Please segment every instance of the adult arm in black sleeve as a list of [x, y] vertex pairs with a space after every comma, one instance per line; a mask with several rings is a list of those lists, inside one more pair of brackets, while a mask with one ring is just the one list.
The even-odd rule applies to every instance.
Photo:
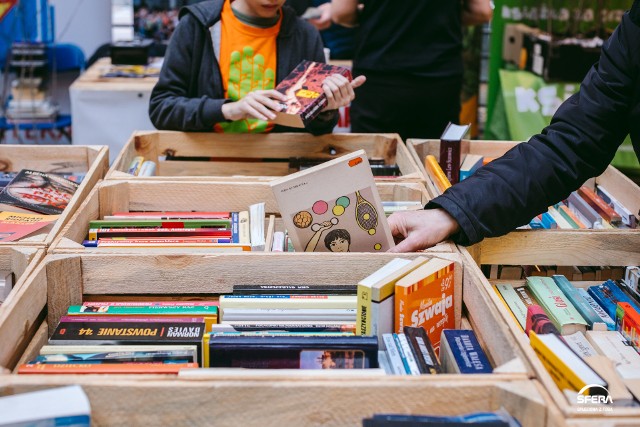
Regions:
[[172, 37], [168, 47], [159, 79], [151, 94], [149, 112], [150, 119], [156, 128], [166, 130], [193, 131], [211, 131], [215, 123], [226, 121], [222, 112], [222, 105], [228, 100], [222, 99], [214, 99], [208, 96], [190, 97], [190, 87], [195, 84], [191, 79], [191, 74], [194, 67], [194, 61], [200, 62], [200, 58], [194, 55], [202, 55], [202, 52], [194, 52], [194, 36], [203, 30], [197, 23], [196, 18], [190, 14], [184, 14]]
[[[622, 22], [603, 47], [599, 63], [591, 69], [582, 83], [580, 91], [561, 105], [549, 126], [527, 143], [519, 144], [499, 159], [492, 162], [461, 183], [452, 187], [427, 205], [427, 209], [441, 207], [459, 223], [460, 231], [452, 237], [457, 243], [468, 245], [476, 243], [484, 238], [502, 235], [528, 222], [536, 215], [547, 210], [549, 206], [565, 198], [589, 178], [601, 174], [614, 157], [616, 150], [629, 132], [634, 88], [639, 84], [640, 28], [626, 13]], [[636, 1], [632, 13], [638, 13], [640, 1]]]

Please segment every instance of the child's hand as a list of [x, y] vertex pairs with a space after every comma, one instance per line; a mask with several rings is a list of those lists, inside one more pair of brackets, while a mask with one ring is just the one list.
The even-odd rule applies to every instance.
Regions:
[[325, 79], [323, 83], [323, 89], [328, 99], [328, 103], [322, 111], [333, 110], [337, 109], [343, 106], [347, 106], [355, 97], [354, 89], [362, 85], [366, 80], [366, 76], [359, 76], [350, 82], [347, 78], [339, 74], [333, 74]]
[[281, 109], [277, 101], [286, 102], [286, 96], [275, 90], [259, 90], [250, 93], [238, 101], [225, 103], [222, 107], [222, 112], [225, 119], [234, 121], [249, 118], [255, 118], [261, 120], [273, 120], [276, 116], [274, 112]]

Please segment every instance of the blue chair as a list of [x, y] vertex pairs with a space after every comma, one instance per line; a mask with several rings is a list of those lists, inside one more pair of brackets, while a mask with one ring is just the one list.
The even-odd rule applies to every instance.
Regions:
[[85, 56], [82, 50], [77, 45], [66, 43], [60, 44], [50, 44], [47, 50], [48, 60], [53, 72], [61, 72], [77, 70], [82, 71], [85, 69]]

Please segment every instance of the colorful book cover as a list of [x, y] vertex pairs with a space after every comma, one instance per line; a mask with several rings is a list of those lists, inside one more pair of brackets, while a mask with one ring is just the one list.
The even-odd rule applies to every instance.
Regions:
[[617, 304], [621, 302], [625, 302], [629, 304], [638, 312], [640, 312], [640, 310], [636, 304], [611, 280], [607, 280], [607, 281], [599, 285], [589, 287], [588, 292], [593, 298], [607, 313], [612, 319], [616, 319]]
[[270, 182], [271, 186], [286, 228], [297, 252], [387, 252], [394, 244], [374, 179], [371, 173], [365, 151], [360, 150], [317, 166]]
[[599, 304], [593, 298], [586, 289], [579, 288], [578, 291], [579, 293], [592, 308], [600, 318], [600, 322], [606, 324], [608, 330], [615, 331], [615, 322], [608, 314], [606, 310]]
[[402, 333], [405, 326], [423, 327], [427, 333], [437, 354], [439, 350], [442, 330], [455, 328], [454, 285], [454, 270], [455, 262], [435, 258], [430, 260], [398, 281], [395, 288], [395, 313], [394, 330], [398, 333]]
[[117, 237], [121, 238], [168, 237], [208, 237], [231, 238], [232, 234], [231, 230], [214, 228], [111, 228], [93, 229], [89, 228], [87, 240], [94, 240]]
[[565, 276], [561, 275], [554, 275], [552, 277], [556, 284], [573, 305], [578, 312], [587, 322], [591, 329], [595, 323], [603, 323], [599, 315], [595, 312], [591, 306]]
[[59, 215], [43, 215], [8, 212], [0, 212], [0, 241], [6, 242], [15, 241], [27, 236], [51, 224], [59, 218]]
[[194, 348], [194, 350], [142, 351], [110, 352], [96, 353], [75, 353], [39, 355], [28, 364], [39, 363], [45, 363], [49, 364], [62, 363], [124, 363], [147, 362], [182, 363], [195, 363], [197, 360], [197, 354]]
[[562, 292], [553, 279], [549, 277], [527, 277], [526, 286], [530, 289], [551, 320], [559, 331], [564, 335], [579, 331], [585, 332], [587, 328], [587, 323], [578, 312], [568, 299]]
[[629, 341], [630, 345], [634, 347], [637, 352], [640, 352], [640, 314], [628, 303], [620, 302], [617, 304], [616, 315], [616, 323], [618, 331]]
[[141, 219], [131, 218], [129, 219], [105, 220], [93, 220], [89, 222], [89, 229], [105, 229], [134, 228], [138, 227], [149, 228], [216, 228], [227, 229], [231, 228], [231, 221], [227, 219]]
[[551, 321], [543, 309], [538, 305], [534, 304], [527, 307], [527, 316], [525, 328], [525, 332], [528, 336], [531, 331], [533, 331], [539, 334], [547, 334], [549, 333], [560, 334], [558, 330]]
[[486, 355], [480, 345], [474, 332], [470, 330], [450, 330], [446, 329], [442, 331], [442, 341], [440, 356], [445, 372], [465, 374], [471, 374], [492, 373], [493, 370]]
[[71, 200], [79, 185], [57, 175], [27, 169], [23, 169], [16, 176], [4, 189], [0, 194], [0, 204], [6, 205], [29, 210], [49, 215], [58, 215], [62, 213]]
[[298, 64], [294, 70], [277, 85], [275, 89], [287, 96], [287, 101], [281, 104], [281, 111], [276, 113], [275, 123], [281, 125], [300, 128], [304, 127], [316, 117], [328, 103], [327, 98], [322, 87], [324, 80], [331, 75], [336, 74], [344, 75], [350, 82], [352, 78], [351, 73], [348, 68], [305, 60]]

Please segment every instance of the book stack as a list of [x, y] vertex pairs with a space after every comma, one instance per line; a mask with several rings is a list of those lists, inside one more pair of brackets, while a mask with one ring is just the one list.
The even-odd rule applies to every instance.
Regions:
[[249, 210], [240, 212], [118, 212], [98, 220], [90, 221], [87, 239], [82, 243], [86, 247], [106, 249], [107, 248], [166, 248], [170, 247], [193, 248], [202, 248], [215, 251], [240, 251], [263, 250], [265, 245], [264, 224], [264, 203], [251, 206]]
[[[0, 177], [0, 181], [5, 184], [0, 194], [0, 240], [5, 242], [14, 241], [27, 237], [38, 231], [45, 232], [58, 218], [70, 202], [79, 185], [78, 183], [65, 178], [59, 174], [48, 173], [24, 169], [17, 173], [5, 173]], [[77, 174], [77, 180], [81, 181], [82, 176]]]
[[545, 265], [499, 265], [495, 264], [491, 265], [486, 264], [481, 266], [481, 270], [486, 277], [491, 280], [520, 280], [532, 276], [551, 277], [555, 275], [562, 275], [571, 281], [591, 281], [622, 280], [625, 274], [625, 267], [605, 266], [567, 266]]
[[39, 357], [17, 368], [19, 374], [75, 374], [108, 373], [130, 374], [151, 373], [177, 374], [180, 369], [202, 366], [207, 363], [208, 350], [203, 344], [205, 333], [217, 323], [218, 301], [132, 302], [86, 302], [82, 305], [69, 307], [67, 315], [63, 316], [49, 340], [49, 345], [42, 348]]
[[637, 229], [638, 220], [635, 214], [612, 196], [608, 190], [599, 184], [594, 191], [585, 186], [572, 193], [566, 200], [549, 207], [547, 212], [541, 214], [534, 218], [523, 228], [540, 229]]
[[[601, 284], [583, 287], [576, 286], [561, 274], [550, 277], [528, 277], [524, 287], [501, 283], [496, 285], [495, 290], [518, 324], [529, 337], [531, 345], [558, 386], [568, 395], [598, 393], [595, 385], [606, 388], [611, 399], [605, 403], [621, 406], [635, 406], [633, 390], [637, 390], [637, 385], [640, 375], [640, 295], [623, 281], [608, 280]], [[630, 267], [627, 276], [632, 278], [635, 267]], [[570, 402], [577, 402], [573, 397]]]

